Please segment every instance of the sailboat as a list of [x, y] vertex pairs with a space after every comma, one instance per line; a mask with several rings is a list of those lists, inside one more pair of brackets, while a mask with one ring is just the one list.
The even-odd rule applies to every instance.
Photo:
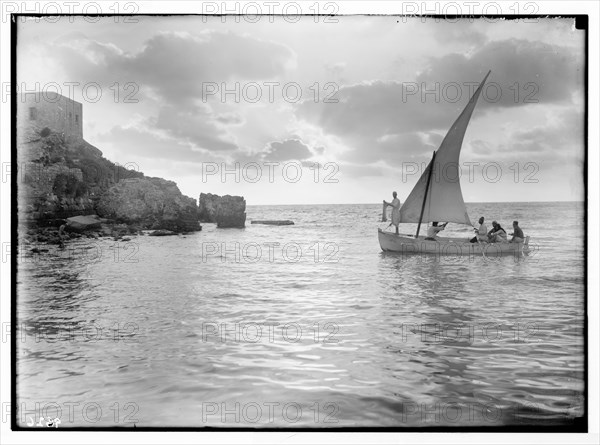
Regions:
[[521, 255], [529, 251], [529, 236], [521, 243], [489, 243], [481, 242], [471, 243], [468, 238], [448, 238], [438, 237], [434, 240], [427, 240], [419, 234], [422, 223], [435, 222], [449, 222], [467, 225], [473, 227], [466, 209], [460, 185], [459, 160], [463, 139], [472, 114], [483, 87], [491, 71], [489, 71], [458, 118], [447, 133], [438, 150], [434, 152], [430, 162], [400, 209], [400, 223], [418, 223], [416, 235], [399, 235], [378, 229], [378, 238], [382, 250], [388, 252], [463, 256], [476, 255], [490, 256], [510, 254]]

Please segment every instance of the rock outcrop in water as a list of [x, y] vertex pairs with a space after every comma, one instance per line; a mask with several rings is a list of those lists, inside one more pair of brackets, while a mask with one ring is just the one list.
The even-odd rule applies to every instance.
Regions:
[[251, 224], [274, 225], [278, 226], [289, 225], [294, 225], [294, 222], [290, 220], [254, 220], [250, 222], [252, 223]]
[[200, 222], [216, 223], [217, 205], [220, 199], [220, 196], [215, 194], [209, 193], [201, 193], [199, 199], [199, 209], [198, 213]]
[[207, 193], [201, 193], [199, 199], [199, 217], [200, 221], [205, 222], [217, 223], [217, 228], [241, 228], [245, 227], [246, 213], [245, 214], [246, 203], [244, 198], [240, 196], [235, 196], [227, 195], [223, 196]]
[[246, 212], [245, 214], [246, 203], [244, 198], [240, 196], [225, 195], [218, 201], [216, 214], [217, 226], [219, 228], [245, 228]]

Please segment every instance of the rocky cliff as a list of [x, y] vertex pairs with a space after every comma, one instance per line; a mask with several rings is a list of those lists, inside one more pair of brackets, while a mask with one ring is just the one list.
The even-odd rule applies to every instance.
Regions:
[[139, 225], [145, 229], [164, 229], [176, 232], [199, 231], [198, 210], [194, 199], [182, 195], [175, 183], [159, 178], [132, 178], [123, 180], [109, 188], [101, 197], [96, 207], [99, 216], [130, 224]]
[[120, 223], [132, 224], [140, 228], [165, 229], [179, 232], [200, 230], [198, 219], [198, 209], [195, 199], [182, 195], [175, 183], [159, 178], [146, 177], [143, 173], [127, 169], [104, 158], [101, 151], [85, 141], [66, 141], [64, 137], [46, 128], [40, 131], [26, 133], [18, 139], [18, 188], [19, 220], [34, 225], [56, 225], [58, 220], [77, 215], [97, 214]]

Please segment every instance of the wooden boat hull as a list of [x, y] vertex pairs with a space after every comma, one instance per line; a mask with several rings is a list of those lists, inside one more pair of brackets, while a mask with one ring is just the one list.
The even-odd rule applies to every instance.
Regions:
[[394, 252], [408, 255], [419, 254], [449, 256], [480, 256], [491, 257], [512, 255], [521, 256], [529, 254], [529, 237], [527, 237], [524, 243], [470, 243], [468, 239], [464, 238], [439, 238], [436, 241], [426, 240], [422, 237], [416, 238], [405, 235], [398, 235], [378, 229], [378, 237], [381, 248], [384, 252]]

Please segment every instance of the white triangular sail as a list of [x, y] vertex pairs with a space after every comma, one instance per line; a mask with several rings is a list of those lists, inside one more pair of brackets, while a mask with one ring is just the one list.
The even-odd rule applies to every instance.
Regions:
[[[490, 73], [489, 71], [461, 114], [451, 127], [441, 144], [435, 156], [434, 164], [422, 217], [421, 222], [451, 222], [472, 225], [468, 216], [460, 185], [459, 168], [459, 157], [464, 136], [472, 114], [484, 84]], [[430, 162], [400, 210], [400, 223], [419, 223], [430, 171], [432, 167]]]

